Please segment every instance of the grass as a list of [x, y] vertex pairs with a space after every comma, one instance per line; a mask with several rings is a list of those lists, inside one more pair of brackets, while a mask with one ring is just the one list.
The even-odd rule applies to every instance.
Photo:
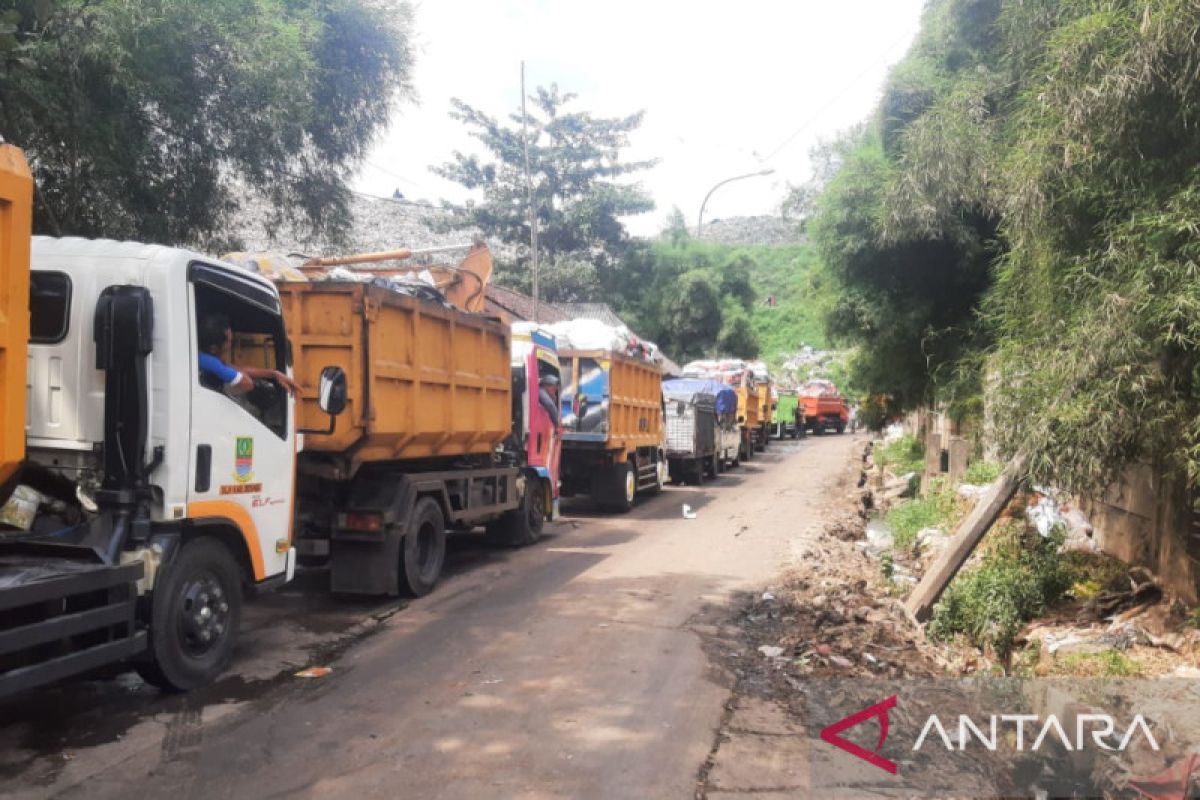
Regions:
[[1002, 465], [984, 460], [979, 460], [971, 463], [965, 472], [963, 482], [968, 484], [979, 485], [990, 484], [998, 478], [1003, 470]]
[[1107, 650], [1096, 653], [1078, 653], [1070, 654], [1057, 661], [1051, 674], [1076, 677], [1093, 678], [1136, 677], [1142, 673], [1139, 665], [1118, 650]]
[[933, 482], [927, 495], [902, 502], [892, 507], [884, 516], [884, 521], [892, 532], [894, 547], [898, 552], [907, 552], [912, 548], [920, 531], [926, 528], [936, 527], [947, 533], [961, 512], [961, 505], [955, 489], [947, 480], [938, 479]]
[[912, 472], [920, 473], [924, 467], [925, 456], [923, 444], [913, 435], [905, 435], [894, 441], [877, 449], [874, 455], [877, 465], [888, 468], [896, 475], [902, 475]]

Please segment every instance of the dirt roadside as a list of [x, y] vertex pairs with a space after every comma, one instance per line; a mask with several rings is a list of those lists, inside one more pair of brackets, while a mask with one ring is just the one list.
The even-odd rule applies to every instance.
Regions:
[[802, 727], [805, 681], [825, 677], [899, 679], [942, 674], [932, 648], [906, 619], [899, 601], [890, 596], [877, 563], [856, 546], [866, 522], [863, 485], [866, 442], [857, 444], [818, 514], [824, 526], [793, 541], [792, 560], [777, 578], [757, 591], [743, 593], [723, 616], [698, 621], [692, 628], [704, 636], [705, 649], [716, 668], [730, 676], [732, 690], [710, 754], [698, 772], [696, 800], [727, 798], [750, 794], [756, 797], [808, 797], [811, 742]]

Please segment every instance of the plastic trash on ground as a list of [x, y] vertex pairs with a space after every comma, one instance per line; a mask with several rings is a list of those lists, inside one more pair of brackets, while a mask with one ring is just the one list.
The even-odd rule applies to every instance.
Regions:
[[[0, 509], [0, 525], [7, 526], [23, 531], [29, 531], [32, 526], [37, 510], [43, 499], [41, 494], [27, 485], [18, 485], [9, 499]], [[0, 536], [4, 531], [0, 530]]]
[[295, 673], [295, 677], [308, 679], [313, 678], [322, 678], [327, 676], [333, 672], [332, 668], [326, 667], [310, 667]]
[[695, 511], [687, 504], [682, 504], [682, 514], [683, 518], [688, 519], [696, 519], [697, 515]]
[[1042, 537], [1048, 537], [1053, 529], [1059, 525], [1066, 525], [1065, 520], [1059, 509], [1059, 504], [1050, 491], [1035, 487], [1037, 493], [1035, 501], [1029, 504], [1026, 510], [1026, 517]]

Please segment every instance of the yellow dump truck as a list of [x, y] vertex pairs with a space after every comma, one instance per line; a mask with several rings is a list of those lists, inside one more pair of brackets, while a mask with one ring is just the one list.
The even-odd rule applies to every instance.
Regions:
[[755, 452], [761, 449], [757, 444], [762, 420], [762, 407], [757, 388], [744, 372], [726, 377], [727, 381], [734, 386], [738, 397], [738, 419], [742, 429], [743, 442], [740, 460], [751, 460]]
[[[368, 284], [342, 281], [282, 282], [278, 285], [299, 384], [314, 387], [320, 371], [333, 364], [347, 374], [346, 407], [333, 430], [306, 434], [298, 465], [300, 500], [298, 547], [301, 556], [329, 559], [332, 589], [344, 593], [426, 593], [437, 579], [444, 559], [446, 527], [462, 529], [485, 523], [494, 537], [515, 544], [527, 544], [539, 536], [544, 519], [552, 514], [554, 491], [548, 474], [522, 462], [522, 449], [506, 447], [514, 431], [510, 327], [505, 321]], [[296, 409], [299, 425], [317, 429], [324, 417], [314, 390], [302, 392]]]
[[653, 360], [612, 349], [571, 349], [560, 337], [559, 354], [564, 373], [564, 388], [561, 398], [564, 431], [562, 453], [562, 495], [588, 494], [600, 505], [623, 512], [632, 508], [638, 493], [659, 491], [666, 481], [665, 434], [663, 423], [662, 370]]
[[32, 194], [32, 177], [21, 150], [11, 146], [0, 146], [0, 504], [8, 498], [15, 486], [25, 454], [25, 433], [26, 349], [29, 333], [30, 276], [29, 271]]

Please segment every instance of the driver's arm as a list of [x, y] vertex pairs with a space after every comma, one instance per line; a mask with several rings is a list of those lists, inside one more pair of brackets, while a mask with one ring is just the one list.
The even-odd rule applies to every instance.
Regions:
[[209, 353], [201, 353], [199, 357], [199, 368], [202, 373], [206, 373], [216, 378], [228, 390], [240, 392], [248, 391], [253, 388], [253, 379], [244, 372], [226, 364], [218, 357]]
[[273, 369], [253, 367], [237, 367], [241, 372], [249, 378], [250, 382], [250, 386], [253, 387], [253, 380], [266, 380], [275, 382], [291, 394], [296, 394], [298, 387], [291, 379], [281, 372]]

